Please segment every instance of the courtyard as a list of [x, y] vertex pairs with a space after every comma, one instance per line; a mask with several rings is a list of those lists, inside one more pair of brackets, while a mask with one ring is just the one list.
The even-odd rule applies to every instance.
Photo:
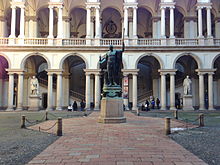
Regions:
[[[185, 164], [190, 165], [205, 164], [216, 165], [220, 163], [219, 151], [220, 145], [218, 138], [220, 134], [220, 113], [216, 111], [209, 112], [205, 110], [205, 127], [201, 128], [195, 128], [189, 123], [192, 122], [197, 125], [198, 123], [194, 122], [200, 112], [189, 112], [179, 111], [179, 119], [190, 122], [187, 124], [172, 119], [172, 128], [180, 127], [183, 128], [187, 126], [186, 131], [175, 132], [168, 136], [164, 136], [164, 117], [173, 117], [172, 111], [159, 111], [141, 112], [139, 117], [130, 112], [126, 112], [127, 123], [121, 124], [97, 124], [98, 112], [93, 112], [87, 117], [84, 116], [84, 112], [59, 112], [55, 111], [48, 114], [49, 121], [45, 121], [45, 112], [30, 112], [10, 113], [2, 112], [0, 116], [0, 135], [1, 133], [0, 141], [1, 145], [0, 152], [1, 153], [0, 160], [1, 164], [75, 164], [91, 164], [100, 165], [108, 164], [119, 165], [124, 164], [128, 165], [133, 164], [142, 164], [146, 165], [165, 164], [174, 165]], [[56, 127], [44, 132], [38, 132], [39, 126], [45, 129], [50, 127], [55, 123], [58, 116], [63, 117], [63, 137], [56, 137]], [[28, 129], [20, 129], [20, 120], [22, 115], [26, 115], [28, 121], [33, 123], [26, 122]]]

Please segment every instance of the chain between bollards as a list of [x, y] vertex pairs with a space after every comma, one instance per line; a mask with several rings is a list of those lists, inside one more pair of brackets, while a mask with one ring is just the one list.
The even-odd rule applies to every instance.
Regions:
[[199, 114], [199, 127], [204, 127], [204, 114]]
[[62, 136], [62, 118], [60, 117], [58, 118], [57, 127], [57, 136]]
[[165, 134], [167, 135], [171, 134], [171, 125], [170, 127], [171, 122], [171, 118], [167, 117], [165, 119]]
[[25, 124], [26, 116], [24, 115], [22, 115], [21, 122], [21, 128], [26, 128]]

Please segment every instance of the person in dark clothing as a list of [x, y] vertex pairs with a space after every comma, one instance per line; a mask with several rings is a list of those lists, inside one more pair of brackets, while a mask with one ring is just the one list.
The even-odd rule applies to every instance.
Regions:
[[156, 105], [158, 110], [160, 107], [159, 108], [160, 105], [160, 101], [158, 97], [156, 100]]
[[83, 111], [85, 107], [85, 103], [83, 99], [80, 103], [81, 111]]
[[77, 102], [75, 100], [72, 106], [73, 107], [73, 111], [77, 111], [78, 105], [77, 107]]

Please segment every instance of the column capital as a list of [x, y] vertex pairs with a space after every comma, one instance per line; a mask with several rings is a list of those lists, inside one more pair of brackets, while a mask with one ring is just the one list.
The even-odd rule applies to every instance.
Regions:
[[169, 74], [173, 75], [177, 73], [174, 73], [178, 70], [176, 69], [159, 69], [158, 72], [160, 72], [160, 75], [165, 75]]
[[24, 74], [25, 70], [21, 69], [7, 69], [5, 70], [9, 73], [7, 74]]
[[55, 74], [62, 74], [63, 73], [63, 69], [48, 69], [46, 70], [48, 75]]
[[159, 6], [160, 6], [161, 9], [166, 8], [175, 8], [176, 2], [161, 2]]
[[161, 17], [159, 16], [154, 16], [153, 18], [152, 16], [152, 21], [155, 22], [157, 22], [161, 20]]
[[129, 75], [130, 74], [135, 75], [133, 74], [138, 74], [139, 70], [140, 69], [122, 69], [121, 72], [122, 70], [123, 74]]
[[198, 75], [201, 75], [204, 74], [202, 75], [207, 74], [213, 74], [211, 73], [215, 74], [213, 73], [218, 69], [197, 69], [194, 71], [198, 72]]
[[197, 9], [196, 7], [197, 11], [198, 9], [209, 8], [211, 7], [212, 9], [212, 3], [203, 3], [199, 2], [201, 3], [198, 2], [196, 5]]

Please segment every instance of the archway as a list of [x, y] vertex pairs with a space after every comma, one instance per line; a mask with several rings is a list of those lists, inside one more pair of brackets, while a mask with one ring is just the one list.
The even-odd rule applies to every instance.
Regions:
[[86, 36], [86, 10], [81, 8], [75, 8], [71, 10], [70, 15], [70, 37], [73, 38], [85, 38]]
[[103, 38], [121, 38], [122, 34], [122, 29], [121, 16], [120, 12], [113, 8], [107, 8], [103, 10], [102, 15], [102, 34]]
[[152, 14], [146, 9], [142, 7], [140, 7], [137, 12], [138, 14], [137, 21], [138, 25], [137, 23], [138, 34], [138, 38], [151, 38], [153, 37], [152, 22]]
[[138, 89], [137, 87], [138, 93], [138, 103], [142, 103], [143, 104], [146, 100], [150, 100], [158, 98], [160, 98], [160, 75], [158, 71], [161, 67], [159, 62], [155, 57], [151, 56], [143, 56], [138, 62], [137, 68], [139, 69], [138, 76]]
[[[84, 60], [80, 57], [76, 55], [69, 55], [63, 62], [63, 63], [62, 67], [64, 71], [63, 72], [63, 88], [64, 86], [63, 95], [63, 106], [66, 107], [70, 104], [71, 104], [75, 101], [77, 101], [79, 107], [79, 103], [81, 100], [85, 100], [85, 95], [86, 81], [84, 69], [86, 69], [86, 64]], [[93, 96], [91, 99], [93, 100]]]
[[214, 106], [218, 109], [220, 106], [220, 56], [216, 58], [214, 62], [214, 69], [216, 69], [215, 73], [214, 74], [213, 81], [214, 79], [213, 88], [214, 98], [213, 96], [214, 100]]
[[9, 66], [8, 62], [6, 58], [2, 56], [0, 56], [0, 108], [2, 109], [6, 109], [7, 107], [7, 102], [8, 104], [7, 100], [8, 84], [8, 75], [6, 70]]
[[[47, 74], [48, 64], [46, 60], [46, 59], [39, 55], [34, 55], [34, 54], [25, 59], [24, 64], [24, 70], [26, 71], [25, 73], [24, 80], [23, 103], [23, 107], [24, 109], [28, 109], [28, 101], [30, 94], [31, 96], [30, 85], [30, 81], [33, 76], [36, 76], [39, 82], [39, 95], [41, 95], [41, 97], [43, 93], [47, 93], [48, 89], [48, 78]], [[46, 108], [47, 105], [45, 105], [45, 100], [42, 100], [40, 105], [42, 108]], [[55, 77], [54, 78], [55, 80]]]
[[[11, 33], [11, 21], [12, 9], [10, 8], [8, 8], [5, 13], [6, 14], [5, 16], [6, 22], [7, 20], [6, 24], [5, 37], [9, 37]], [[16, 18], [15, 29], [15, 36], [18, 37], [20, 33], [20, 10], [21, 12], [20, 8], [16, 8], [16, 16], [15, 20]]]
[[182, 13], [177, 9], [175, 7], [174, 13], [175, 17], [174, 18], [175, 26], [174, 30], [174, 34], [176, 38], [184, 38], [184, 17]]
[[[180, 57], [179, 57], [176, 62], [175, 65], [175, 69], [177, 69], [176, 75], [175, 78], [175, 83], [176, 93], [178, 93], [178, 98], [176, 98], [175, 103], [180, 103], [180, 105], [178, 106], [182, 107], [182, 99], [184, 94], [183, 91], [183, 81], [186, 77], [188, 75], [192, 81], [192, 87], [193, 105], [194, 108], [198, 108], [199, 106], [199, 94], [198, 96], [199, 90], [199, 78], [197, 74], [196, 69], [198, 69], [198, 65], [199, 65], [193, 57], [189, 55], [184, 55]], [[181, 100], [178, 100], [179, 99]]]
[[[49, 34], [49, 8], [44, 7], [44, 8], [39, 9], [39, 11], [37, 13], [37, 21], [38, 37], [43, 38], [47, 38]], [[58, 19], [57, 17], [57, 13], [54, 9], [53, 11], [53, 16], [54, 14], [53, 22], [54, 26], [53, 24], [53, 35], [56, 39], [57, 33], [57, 23]]]

